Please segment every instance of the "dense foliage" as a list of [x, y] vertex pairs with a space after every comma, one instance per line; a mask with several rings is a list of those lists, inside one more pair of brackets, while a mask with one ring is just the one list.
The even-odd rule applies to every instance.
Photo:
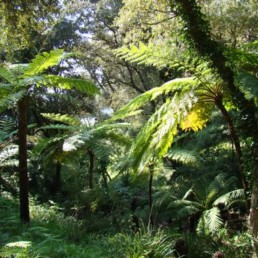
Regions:
[[257, 118], [258, 76], [257, 0], [201, 0], [148, 0], [30, 1], [16, 0], [0, 2], [1, 36], [0, 79], [0, 257], [177, 257], [258, 257], [258, 123]]

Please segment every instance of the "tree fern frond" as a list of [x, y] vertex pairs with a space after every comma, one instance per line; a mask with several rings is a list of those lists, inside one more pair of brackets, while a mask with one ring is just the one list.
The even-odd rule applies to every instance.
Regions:
[[181, 123], [180, 126], [183, 130], [188, 131], [188, 130], [199, 131], [203, 129], [206, 125], [209, 119], [213, 109], [213, 105], [210, 104], [212, 103], [202, 102], [198, 102], [195, 106], [191, 111]]
[[[223, 225], [223, 223], [222, 219], [220, 215], [220, 211], [217, 207], [213, 207], [212, 209], [204, 211], [200, 220], [197, 227], [197, 233], [199, 230], [199, 232], [204, 230], [206, 233], [211, 234], [216, 234]], [[205, 227], [202, 229], [200, 228]]]
[[13, 73], [9, 70], [11, 69], [8, 69], [2, 66], [0, 66], [0, 78], [9, 83], [13, 83], [15, 77]]
[[5, 98], [0, 99], [0, 110], [2, 109], [9, 108], [17, 103], [22, 97], [26, 95], [26, 90], [19, 90], [18, 92], [12, 93], [9, 94], [4, 97]]
[[258, 98], [258, 78], [256, 75], [246, 72], [240, 72], [236, 77], [237, 82], [238, 80], [239, 86], [240, 88], [245, 95], [247, 99], [251, 99]]
[[242, 70], [253, 72], [257, 72], [258, 70], [258, 59], [257, 48], [256, 51], [250, 51], [247, 49], [231, 49], [225, 52], [228, 57], [232, 62], [233, 63], [237, 64], [238, 68], [239, 68]]
[[57, 49], [49, 52], [43, 52], [42, 54], [38, 54], [31, 62], [25, 70], [24, 73], [23, 77], [27, 77], [34, 76], [43, 72], [50, 67], [54, 66], [59, 64], [61, 60], [65, 57], [63, 49]]
[[52, 125], [48, 125], [37, 128], [40, 129], [44, 129], [42, 130], [46, 129], [55, 130], [59, 129], [62, 130], [77, 131], [75, 130], [79, 129], [74, 126], [67, 125], [61, 124], [50, 124]]
[[244, 191], [243, 189], [238, 189], [233, 191], [232, 191], [221, 196], [217, 199], [216, 200], [213, 204], [215, 206], [221, 203], [225, 204], [228, 208], [232, 202], [238, 200], [244, 200], [245, 196]]
[[138, 96], [132, 100], [126, 105], [115, 113], [115, 115], [109, 120], [115, 120], [130, 116], [135, 114], [134, 112], [151, 101], [155, 99], [159, 96], [162, 95], [166, 95], [169, 93], [174, 92], [178, 90], [182, 91], [186, 91], [197, 86], [198, 82], [192, 77], [188, 77], [190, 78], [180, 78], [172, 80], [159, 87], [154, 88]]
[[76, 89], [83, 93], [89, 94], [90, 95], [94, 95], [99, 93], [99, 90], [92, 81], [87, 80], [83, 79], [69, 78], [52, 75], [46, 75], [44, 78], [44, 82], [45, 86], [54, 87], [59, 87], [59, 88], [68, 90], [72, 89]]
[[197, 159], [196, 153], [193, 151], [188, 150], [180, 148], [174, 147], [173, 148], [169, 150], [169, 151], [166, 155], [168, 158], [187, 165], [196, 165], [198, 164]]
[[150, 118], [138, 135], [135, 142], [132, 147], [129, 157], [130, 157], [132, 162], [131, 164], [136, 171], [140, 166], [142, 170], [147, 163], [154, 157], [162, 157], [166, 154], [169, 147], [170, 147], [177, 132], [177, 128], [181, 121], [184, 119], [188, 112], [193, 106], [196, 103], [197, 99], [193, 96], [192, 92], [188, 92], [181, 95], [175, 94], [173, 98], [166, 101]]
[[0, 120], [0, 143], [6, 139], [10, 137], [12, 137], [13, 134], [16, 133], [16, 122], [10, 119], [6, 120]]
[[42, 116], [50, 120], [64, 123], [65, 124], [72, 125], [77, 126], [75, 125], [79, 125], [81, 124], [80, 120], [74, 117], [70, 116], [66, 114], [62, 115], [63, 114], [46, 113], [41, 113]]
[[154, 66], [160, 69], [164, 68], [165, 67], [178, 67], [183, 65], [179, 63], [179, 61], [175, 57], [174, 53], [171, 52], [171, 47], [167, 45], [155, 45], [151, 43], [147, 45], [143, 44], [145, 43], [140, 42], [138, 47], [134, 45], [130, 45], [130, 47], [126, 47], [124, 46], [118, 49], [114, 50], [114, 52], [117, 56], [118, 57], [132, 63], [136, 63], [140, 65], [143, 64], [149, 66]]

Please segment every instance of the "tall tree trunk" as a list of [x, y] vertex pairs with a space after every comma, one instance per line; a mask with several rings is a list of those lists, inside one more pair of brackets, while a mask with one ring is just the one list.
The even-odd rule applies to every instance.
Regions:
[[94, 153], [89, 149], [88, 148], [89, 162], [89, 188], [92, 189], [93, 189], [93, 188], [94, 184], [93, 186], [94, 170]]
[[18, 103], [18, 111], [19, 115], [18, 120], [18, 134], [19, 156], [19, 183], [20, 191], [19, 195], [20, 199], [20, 219], [25, 223], [29, 223], [30, 221], [29, 206], [29, 186], [28, 179], [27, 156], [27, 123], [28, 101], [28, 96], [24, 96]]
[[210, 60], [211, 66], [216, 69], [218, 73], [225, 83], [232, 97], [233, 102], [239, 109], [241, 116], [244, 120], [245, 125], [245, 129], [248, 134], [248, 136], [252, 138], [253, 143], [250, 147], [252, 152], [253, 168], [251, 176], [252, 187], [251, 194], [251, 206], [249, 220], [249, 226], [254, 245], [255, 257], [258, 253], [258, 178], [258, 124], [256, 116], [256, 107], [253, 100], [247, 100], [244, 95], [234, 83], [234, 72], [227, 64], [227, 59], [223, 53], [223, 48], [219, 43], [212, 39], [209, 24], [201, 12], [201, 9], [196, 0], [170, 0], [171, 6], [173, 9], [176, 4], [177, 11], [185, 25], [185, 30], [186, 40], [195, 48], [199, 55], [209, 60]]

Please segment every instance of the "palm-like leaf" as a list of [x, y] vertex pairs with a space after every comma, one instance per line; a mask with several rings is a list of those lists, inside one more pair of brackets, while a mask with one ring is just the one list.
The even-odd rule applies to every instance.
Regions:
[[10, 70], [5, 67], [1, 66], [3, 67], [0, 67], [0, 78], [9, 83], [13, 83], [14, 79], [14, 75]]
[[190, 78], [180, 78], [172, 80], [159, 87], [154, 88], [140, 95], [135, 98], [122, 108], [116, 112], [116, 113], [111, 119], [111, 120], [115, 120], [120, 119], [131, 116], [136, 114], [140, 111], [139, 109], [151, 101], [155, 100], [158, 97], [162, 95], [167, 95], [174, 92], [179, 91], [186, 91], [190, 89], [191, 88], [197, 87], [198, 83], [199, 82], [192, 77], [188, 77]]
[[238, 189], [233, 191], [232, 191], [225, 194], [221, 196], [217, 199], [216, 200], [213, 204], [215, 206], [221, 203], [225, 204], [228, 208], [232, 202], [239, 201], [243, 202], [245, 197], [244, 190], [242, 189]]
[[202, 217], [201, 217], [197, 227], [197, 232], [203, 232], [213, 234], [217, 233], [219, 229], [223, 226], [223, 222], [221, 217], [220, 214], [220, 210], [216, 207], [214, 207], [210, 209], [203, 212]]
[[23, 77], [29, 77], [37, 75], [42, 73], [48, 68], [59, 64], [61, 60], [65, 58], [64, 50], [60, 49], [55, 49], [57, 50], [53, 50], [50, 52], [45, 52], [41, 54], [38, 54], [32, 61], [25, 70], [24, 73]]
[[72, 89], [76, 89], [83, 93], [90, 94], [88, 95], [93, 95], [99, 93], [99, 91], [98, 89], [93, 82], [88, 80], [82, 79], [70, 78], [52, 75], [48, 75], [43, 78], [45, 79], [40, 82], [46, 86], [55, 87], [59, 87], [59, 88], [68, 90]]

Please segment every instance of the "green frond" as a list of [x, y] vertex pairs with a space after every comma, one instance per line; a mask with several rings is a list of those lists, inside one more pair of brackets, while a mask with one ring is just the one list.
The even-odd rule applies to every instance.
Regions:
[[128, 47], [124, 46], [118, 49], [114, 50], [115, 55], [118, 57], [132, 63], [136, 63], [140, 65], [143, 64], [147, 66], [154, 66], [158, 68], [158, 69], [162, 69], [164, 67], [178, 67], [182, 65], [179, 62], [175, 57], [174, 53], [171, 52], [171, 46], [167, 45], [155, 45], [151, 43], [147, 45], [141, 42], [139, 42], [139, 46], [138, 47], [134, 45], [133, 44]]
[[59, 87], [59, 88], [68, 90], [72, 89], [76, 89], [81, 92], [84, 93], [91, 95], [94, 95], [99, 93], [99, 90], [92, 81], [87, 80], [83, 79], [69, 78], [52, 75], [46, 75], [42, 81], [42, 82], [45, 86], [54, 87]]
[[43, 52], [42, 54], [38, 54], [32, 61], [25, 70], [24, 73], [23, 77], [27, 77], [34, 76], [40, 74], [50, 67], [54, 66], [59, 64], [61, 60], [65, 57], [63, 49], [57, 49], [49, 52]]
[[167, 209], [171, 210], [171, 213], [173, 210], [174, 215], [179, 219], [189, 217], [189, 216], [198, 212], [201, 210], [203, 210], [203, 208], [198, 202], [188, 201], [190, 200], [180, 199], [182, 200], [177, 199], [177, 200], [172, 201], [168, 204]]
[[223, 223], [222, 219], [220, 215], [220, 211], [217, 207], [213, 207], [212, 209], [204, 211], [201, 218], [200, 219], [197, 228], [197, 232], [199, 233], [204, 232], [207, 234], [212, 234], [210, 235], [216, 234], [223, 225]]
[[140, 166], [142, 170], [147, 163], [154, 157], [163, 157], [167, 152], [173, 141], [174, 137], [177, 133], [177, 129], [179, 124], [185, 117], [197, 101], [192, 92], [188, 92], [181, 95], [175, 94], [173, 98], [166, 101], [150, 118], [144, 127], [138, 135], [135, 142], [132, 147], [129, 157], [131, 157], [132, 162], [131, 164], [136, 171]]
[[77, 127], [68, 125], [60, 124], [52, 124], [44, 126], [43, 126], [38, 129], [56, 130], [63, 130], [74, 131], [78, 129]]
[[0, 66], [0, 78], [4, 80], [4, 81], [9, 83], [13, 83], [15, 77], [13, 73], [8, 69], [2, 66]]
[[168, 158], [174, 160], [183, 164], [190, 165], [197, 165], [197, 160], [196, 153], [193, 151], [176, 147], [172, 147], [166, 155]]
[[10, 119], [6, 120], [0, 120], [0, 143], [2, 143], [2, 142], [10, 137], [12, 137], [13, 134], [16, 133], [16, 122]]
[[132, 100], [126, 105], [116, 112], [115, 115], [109, 120], [115, 120], [120, 119], [134, 115], [141, 111], [137, 110], [151, 101], [156, 99], [158, 96], [163, 95], [167, 95], [172, 92], [181, 91], [190, 91], [188, 90], [195, 87], [199, 84], [198, 83], [193, 77], [188, 77], [190, 78], [180, 78], [172, 80], [164, 84], [160, 87], [157, 87], [150, 90], [138, 96]]
[[3, 98], [0, 99], [0, 110], [2, 109], [9, 108], [16, 104], [22, 97], [26, 95], [26, 90], [20, 90], [20, 91], [13, 93], [11, 93], [7, 95]]
[[258, 78], [256, 75], [246, 72], [241, 72], [237, 74], [236, 79], [242, 92], [245, 94], [246, 98], [250, 100], [253, 99], [258, 99]]
[[237, 67], [241, 69], [242, 70], [253, 72], [257, 72], [258, 70], [258, 59], [257, 48], [256, 46], [256, 51], [250, 51], [247, 49], [231, 49], [227, 51], [226, 50], [226, 54], [231, 61], [237, 65]]
[[50, 120], [64, 123], [65, 124], [72, 125], [77, 126], [75, 125], [79, 125], [81, 124], [80, 120], [74, 117], [70, 116], [66, 114], [62, 115], [63, 114], [46, 113], [41, 113], [42, 116]]
[[238, 189], [233, 191], [232, 191], [225, 194], [221, 196], [217, 199], [216, 200], [213, 204], [215, 206], [221, 203], [225, 204], [228, 208], [229, 207], [231, 203], [240, 200], [238, 201], [243, 201], [245, 197], [244, 190], [242, 189]]

